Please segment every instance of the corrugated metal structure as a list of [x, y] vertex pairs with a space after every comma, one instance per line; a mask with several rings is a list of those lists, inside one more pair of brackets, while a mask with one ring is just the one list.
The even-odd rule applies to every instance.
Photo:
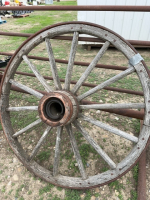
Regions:
[[[150, 13], [148, 12], [125, 12], [105, 11], [78, 11], [78, 21], [85, 21], [95, 23], [101, 25], [110, 29], [114, 31], [126, 39], [131, 40], [141, 40], [150, 41]], [[150, 5], [150, 0], [91, 0], [78, 0], [78, 5], [138, 5]]]

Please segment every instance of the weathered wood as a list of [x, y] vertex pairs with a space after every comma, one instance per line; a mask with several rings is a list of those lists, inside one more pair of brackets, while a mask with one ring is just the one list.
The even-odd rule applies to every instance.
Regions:
[[23, 111], [30, 110], [28, 111], [32, 110], [30, 111], [37, 110], [38, 110], [38, 106], [26, 106], [22, 107], [10, 107], [6, 108], [6, 111]]
[[58, 74], [55, 60], [52, 48], [50, 41], [50, 40], [49, 38], [45, 38], [46, 45], [49, 59], [50, 64], [52, 72], [53, 79], [54, 81], [55, 89], [57, 90], [61, 90], [62, 88]]
[[85, 171], [84, 168], [80, 154], [78, 148], [76, 141], [76, 140], [72, 131], [72, 129], [71, 125], [66, 125], [68, 126], [65, 126], [67, 131], [70, 138], [71, 145], [73, 150], [74, 154], [75, 155], [79, 170], [80, 170], [81, 175], [83, 179], [87, 179], [87, 176]]
[[84, 105], [79, 105], [80, 109], [85, 109], [83, 110], [90, 109], [140, 109], [145, 108], [145, 103], [117, 103], [115, 104], [100, 104]]
[[130, 152], [128, 156], [119, 163], [118, 166], [119, 170], [122, 171], [120, 170], [124, 171], [130, 166], [134, 164], [135, 160], [139, 157], [139, 155], [142, 151], [144, 148], [146, 144], [144, 144], [144, 141], [148, 139], [150, 135], [150, 130], [148, 126], [143, 125], [142, 129], [140, 134], [138, 143], [136, 144]]
[[111, 126], [102, 122], [101, 122], [97, 120], [95, 120], [84, 115], [80, 114], [79, 117], [80, 117], [84, 120], [89, 122], [101, 128], [103, 128], [103, 129], [115, 134], [120, 136], [135, 143], [139, 142], [138, 141], [138, 138], [127, 133]]
[[40, 93], [30, 88], [29, 87], [22, 84], [18, 82], [13, 80], [14, 79], [10, 79], [9, 81], [12, 85], [16, 86], [25, 91], [35, 96], [40, 99], [43, 97], [43, 94]]
[[86, 80], [88, 76], [99, 61], [100, 59], [106, 51], [108, 48], [110, 44], [110, 42], [106, 41], [105, 43], [99, 51], [98, 53], [90, 64], [86, 69], [85, 71], [80, 78], [74, 87], [72, 91], [72, 93], [76, 93], [79, 89], [84, 81]]
[[144, 94], [145, 110], [144, 108], [145, 113], [144, 120], [144, 124], [150, 126], [150, 79], [148, 74], [147, 73], [147, 72], [143, 66], [142, 63], [138, 63], [138, 64], [134, 66], [136, 70], [137, 71], [140, 78]]
[[29, 158], [29, 161], [31, 161], [36, 155], [42, 145], [46, 139], [49, 133], [52, 128], [53, 127], [48, 126], [43, 134], [35, 147], [32, 152]]
[[71, 79], [73, 68], [75, 58], [76, 52], [77, 47], [78, 43], [79, 32], [74, 32], [72, 43], [70, 55], [68, 63], [67, 71], [65, 79], [65, 83], [64, 88], [66, 90], [70, 90], [70, 85]]
[[39, 72], [35, 66], [34, 66], [26, 55], [23, 55], [22, 57], [26, 63], [30, 68], [33, 72], [37, 78], [41, 83], [47, 92], [52, 92], [52, 89], [51, 88], [43, 77]]
[[117, 81], [134, 72], [135, 70], [135, 68], [133, 67], [131, 67], [129, 68], [123, 72], [122, 71], [119, 75], [118, 73], [117, 75], [102, 83], [92, 89], [91, 89], [85, 93], [81, 95], [78, 97], [77, 96], [78, 101], [80, 101], [85, 98], [91, 95], [99, 90], [100, 90], [109, 85], [115, 82], [116, 81]]
[[58, 172], [59, 162], [60, 152], [60, 148], [61, 136], [63, 129], [63, 127], [58, 127], [57, 130], [56, 144], [55, 149], [55, 154], [53, 168], [53, 176], [57, 176]]
[[17, 137], [21, 134], [25, 132], [38, 124], [43, 120], [39, 119], [35, 121], [22, 129], [14, 134], [13, 133], [13, 138]]
[[44, 180], [57, 185], [70, 188], [86, 188], [98, 186], [105, 184], [116, 179], [120, 176], [127, 172], [135, 163], [141, 154], [145, 150], [148, 139], [150, 135], [149, 122], [150, 122], [149, 107], [150, 94], [149, 89], [149, 80], [147, 72], [143, 62], [138, 65], [134, 67], [142, 84], [143, 89], [144, 93], [144, 100], [146, 105], [145, 112], [145, 122], [146, 126], [144, 125], [139, 138], [138, 143], [134, 144], [134, 146], [130, 154], [128, 154], [124, 160], [117, 164], [117, 168], [113, 170], [109, 170], [105, 172], [94, 174], [93, 176], [89, 176], [85, 181], [80, 177], [73, 177], [58, 175], [54, 177], [52, 172], [39, 164], [33, 160], [29, 162], [27, 159], [28, 155], [24, 150], [24, 146], [11, 136], [15, 133], [14, 132], [11, 121], [11, 117], [9, 113], [3, 108], [8, 108], [9, 103], [9, 99], [10, 87], [9, 80], [14, 76], [17, 69], [22, 61], [23, 54], [28, 55], [33, 48], [38, 45], [45, 40], [46, 37], [52, 38], [59, 35], [74, 33], [75, 31], [84, 34], [93, 35], [91, 36], [97, 37], [105, 41], [108, 41], [115, 47], [124, 54], [127, 59], [129, 59], [135, 55], [137, 52], [120, 37], [112, 32], [108, 30], [103, 27], [98, 27], [97, 25], [87, 24], [82, 24], [82, 22], [72, 22], [68, 24], [55, 25], [40, 32], [33, 37], [26, 41], [20, 49], [14, 55], [14, 56], [10, 62], [6, 72], [5, 73], [1, 85], [1, 120], [3, 127], [4, 132], [9, 143], [11, 147], [17, 156], [26, 167], [32, 172], [40, 177]]
[[77, 120], [75, 121], [74, 122], [75, 127], [81, 132], [81, 133], [85, 138], [97, 152], [108, 164], [112, 169], [115, 169], [116, 167], [116, 165], [111, 159], [101, 148], [90, 136], [87, 132], [80, 124]]

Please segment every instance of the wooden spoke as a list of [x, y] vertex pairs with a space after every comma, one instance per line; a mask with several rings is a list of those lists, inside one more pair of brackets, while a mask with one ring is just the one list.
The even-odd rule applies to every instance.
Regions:
[[78, 91], [82, 84], [87, 78], [88, 76], [96, 65], [100, 59], [106, 51], [108, 48], [110, 44], [110, 42], [106, 41], [105, 43], [99, 51], [95, 58], [93, 60], [90, 64], [86, 69], [84, 73], [83, 73], [81, 77], [76, 84], [73, 89], [72, 92], [75, 93]]
[[29, 87], [22, 84], [18, 82], [13, 80], [14, 79], [10, 79], [9, 81], [12, 85], [16, 86], [25, 91], [35, 96], [40, 99], [43, 97], [43, 93], [42, 95], [41, 93], [34, 90], [30, 88]]
[[38, 110], [38, 106], [26, 106], [22, 107], [12, 107], [6, 108], [6, 111], [24, 111], [29, 110], [33, 111], [34, 110]]
[[116, 167], [116, 165], [110, 158], [101, 148], [90, 136], [87, 132], [80, 124], [77, 120], [73, 122], [75, 123], [74, 124], [76, 127], [81, 133], [85, 138], [97, 152], [108, 164], [112, 169], [115, 169]]
[[33, 72], [37, 78], [41, 83], [47, 92], [51, 92], [53, 90], [51, 88], [43, 77], [39, 72], [37, 69], [31, 62], [26, 55], [23, 55], [22, 57], [26, 63], [30, 68]]
[[[129, 43], [117, 34], [104, 27], [98, 26], [91, 23], [73, 22], [61, 23], [43, 29], [24, 42], [14, 54], [9, 63], [1, 81], [0, 100], [1, 123], [7, 139], [13, 151], [27, 169], [49, 183], [66, 188], [77, 189], [87, 189], [101, 186], [113, 181], [127, 173], [146, 149], [150, 134], [150, 101], [149, 72], [147, 67], [142, 58]], [[87, 86], [86, 82], [98, 63], [99, 63], [109, 47], [109, 43], [115, 47], [121, 56], [121, 60], [125, 58], [129, 63], [127, 68], [122, 71], [118, 71], [117, 75], [110, 74], [110, 77], [106, 78], [93, 87], [95, 80], [91, 80], [91, 86], [83, 93], [83, 86]], [[118, 100], [117, 102], [98, 104], [99, 102], [93, 104], [85, 101], [85, 97], [88, 101], [95, 94], [101, 96], [102, 90], [114, 84], [120, 83], [124, 89], [127, 85], [123, 80], [131, 77], [138, 80], [135, 85], [142, 88], [142, 92], [138, 94], [144, 95], [137, 102], [131, 93], [130, 101], [124, 98], [124, 102]], [[138, 136], [122, 129], [123, 128], [107, 124], [106, 120], [102, 121], [90, 115], [90, 109], [106, 111], [111, 113], [118, 109], [118, 113], [124, 111], [127, 116], [129, 110], [135, 113], [134, 118], [141, 118], [144, 116], [142, 127]], [[75, 67], [79, 40], [84, 41], [85, 37], [80, 38], [79, 34], [92, 36], [92, 40], [106, 41], [100, 50], [100, 48], [92, 60], [88, 57], [89, 63], [81, 74], [76, 83], [72, 79]], [[52, 43], [52, 39], [62, 39], [67, 40], [72, 39], [65, 78], [60, 77], [56, 60], [54, 60], [54, 51]], [[60, 161], [61, 151], [61, 146], [64, 145], [61, 138], [66, 136], [63, 133], [63, 126], [65, 126], [65, 131], [70, 140], [71, 150], [74, 154], [73, 160], [76, 164], [79, 170], [70, 177], [70, 172], [61, 173]], [[92, 166], [84, 167], [84, 158], [81, 153], [80, 146], [76, 140], [77, 132], [80, 132], [84, 139], [82, 147], [85, 143], [91, 146], [102, 161], [108, 165], [108, 168], [104, 173], [101, 164], [92, 171]], [[51, 140], [51, 127], [57, 127], [55, 148], [52, 161], [53, 169], [47, 168], [47, 164], [36, 159], [41, 152], [46, 148], [48, 140]], [[53, 77], [46, 78], [29, 56], [34, 51], [41, 48], [43, 41], [46, 49], [48, 66], [47, 76], [50, 73]], [[43, 88], [43, 92], [39, 89], [14, 78], [25, 62], [26, 70], [31, 68], [33, 71], [32, 77], [37, 75], [36, 82]], [[40, 105], [36, 104], [32, 105], [32, 101], [27, 104], [15, 105], [11, 95], [11, 91], [16, 88], [25, 93], [26, 96], [36, 96]], [[32, 133], [32, 129], [36, 132], [45, 124], [46, 126], [41, 134], [29, 154], [26, 150], [26, 142], [20, 142], [24, 134]], [[106, 145], [114, 145], [113, 151], [109, 146], [103, 149], [98, 142], [101, 138], [101, 134], [92, 137], [91, 131], [97, 129], [103, 131], [109, 134], [109, 139]], [[28, 124], [18, 127], [20, 118], [19, 112], [23, 113], [28, 112], [29, 116], [33, 112], [40, 116], [34, 122], [31, 120]], [[119, 160], [114, 153], [121, 147], [125, 141], [130, 148], [125, 152], [120, 153]], [[101, 80], [101, 69], [117, 69], [117, 67], [101, 65], [98, 65], [97, 76]], [[79, 61], [88, 56], [85, 53], [78, 55], [78, 64], [87, 65]], [[54, 91], [52, 86], [48, 83], [47, 79], [53, 79]], [[87, 159], [93, 159], [93, 163], [97, 163], [96, 157], [91, 158], [90, 154]], [[20, 102], [26, 102], [22, 94]], [[138, 116], [138, 109], [143, 109]], [[129, 128], [133, 126], [133, 122], [130, 122]], [[92, 128], [86, 129], [85, 124]], [[39, 105], [39, 112], [36, 110]], [[67, 167], [67, 162], [63, 164]], [[62, 63], [61, 59], [57, 61]], [[69, 36], [71, 33], [73, 37]]]
[[79, 101], [80, 101], [85, 98], [89, 96], [90, 95], [91, 95], [99, 90], [100, 90], [109, 85], [115, 82], [116, 81], [117, 81], [134, 72], [135, 70], [135, 68], [133, 67], [129, 67], [128, 69], [113, 77], [108, 80], [107, 80], [104, 82], [100, 84], [92, 89], [91, 89], [85, 93], [81, 95], [77, 98], [78, 100]]
[[38, 124], [43, 120], [39, 119], [35, 121], [24, 128], [17, 132], [13, 135], [14, 138], [25, 132]]
[[56, 144], [55, 149], [55, 154], [53, 168], [53, 176], [56, 176], [58, 174], [59, 160], [60, 152], [60, 148], [61, 136], [63, 129], [63, 127], [58, 127], [57, 130]]
[[141, 109], [145, 108], [145, 104], [143, 103], [130, 103], [124, 104], [126, 103], [120, 104], [122, 103], [119, 103], [115, 104], [99, 104], [85, 105], [81, 105], [79, 106], [81, 110], [82, 109]]
[[75, 57], [77, 47], [78, 43], [79, 32], [78, 34], [78, 32], [74, 32], [72, 43], [70, 55], [68, 63], [68, 66], [66, 75], [64, 89], [66, 90], [70, 90], [70, 85], [71, 79], [73, 68]]
[[32, 160], [35, 156], [39, 150], [41, 146], [45, 140], [48, 135], [49, 132], [52, 128], [49, 126], [48, 126], [43, 134], [35, 147], [32, 152], [29, 158], [29, 160]]
[[80, 114], [79, 117], [80, 117], [84, 120], [91, 123], [92, 124], [93, 124], [99, 127], [104, 129], [105, 130], [120, 136], [135, 143], [139, 142], [138, 141], [138, 138], [127, 133], [111, 126], [101, 122], [97, 120], [95, 120], [84, 115]]
[[82, 177], [83, 179], [87, 179], [87, 176], [85, 171], [84, 168], [80, 154], [78, 148], [76, 141], [76, 140], [73, 134], [71, 125], [67, 125], [66, 128], [67, 131], [70, 138], [71, 145], [75, 156], [76, 158], [77, 163]]
[[48, 54], [51, 68], [54, 82], [55, 86], [55, 88], [60, 90], [61, 89], [62, 89], [60, 81], [58, 74], [56, 65], [54, 56], [50, 41], [49, 37], [48, 39], [47, 37], [45, 40]]

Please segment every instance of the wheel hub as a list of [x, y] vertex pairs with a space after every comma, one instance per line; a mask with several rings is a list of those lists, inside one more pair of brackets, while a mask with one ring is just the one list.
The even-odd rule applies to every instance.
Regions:
[[57, 98], [52, 98], [54, 97], [50, 98], [49, 98], [45, 104], [45, 108], [44, 112], [47, 117], [48, 118], [52, 120], [50, 121], [56, 121], [62, 119], [64, 115], [65, 111], [64, 105], [62, 101], [61, 101]]
[[55, 92], [52, 92], [47, 95], [44, 95], [40, 101], [39, 104], [38, 109], [40, 118], [47, 124], [53, 127], [59, 126], [63, 126], [68, 124], [72, 122], [76, 117], [78, 113], [78, 103], [76, 99], [71, 93], [64, 91], [59, 91]]

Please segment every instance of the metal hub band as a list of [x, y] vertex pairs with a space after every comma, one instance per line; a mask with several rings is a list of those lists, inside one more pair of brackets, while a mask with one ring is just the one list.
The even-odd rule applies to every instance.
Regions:
[[47, 95], [44, 95], [40, 101], [39, 104], [38, 109], [40, 118], [47, 124], [53, 127], [59, 126], [63, 126], [68, 124], [73, 121], [76, 117], [78, 113], [78, 103], [76, 99], [72, 94], [65, 91], [59, 91], [55, 92], [52, 92]]

